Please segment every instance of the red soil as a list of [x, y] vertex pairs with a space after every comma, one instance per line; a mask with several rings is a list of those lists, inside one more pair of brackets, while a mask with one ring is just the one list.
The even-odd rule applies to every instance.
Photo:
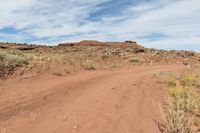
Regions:
[[108, 71], [102, 70], [82, 72], [65, 76], [58, 76], [45, 74], [20, 80], [16, 79], [0, 80], [0, 133], [74, 133], [72, 132], [81, 133], [161, 133], [155, 121], [160, 121], [160, 115], [156, 107], [156, 102], [162, 100], [165, 95], [165, 90], [160, 87], [152, 77], [152, 73], [156, 70], [162, 71], [180, 69], [178, 65], [174, 66], [167, 65], [165, 66], [152, 66], [144, 67], [138, 66], [127, 69], [123, 68], [119, 70]]

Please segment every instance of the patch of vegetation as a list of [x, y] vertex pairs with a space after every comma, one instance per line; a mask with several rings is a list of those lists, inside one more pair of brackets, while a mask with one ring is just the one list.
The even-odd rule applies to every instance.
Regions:
[[169, 95], [168, 100], [164, 107], [163, 106], [161, 110], [163, 118], [165, 122], [163, 126], [163, 132], [166, 133], [191, 133], [193, 132], [199, 127], [200, 123], [199, 124], [200, 118], [200, 98], [195, 85], [198, 77], [200, 75], [195, 75], [195, 71], [194, 73], [187, 74], [189, 73], [183, 73], [178, 76], [174, 77], [170, 77], [171, 79], [167, 82], [169, 87], [169, 91], [168, 89]]
[[1, 51], [0, 52], [0, 61], [1, 65], [4, 65], [8, 67], [11, 66], [15, 66], [13, 67], [26, 65], [28, 64], [28, 60], [24, 57], [23, 56], [14, 54], [9, 52]]
[[180, 82], [182, 82], [180, 83], [184, 86], [190, 86], [194, 85], [196, 81], [196, 77], [193, 75], [189, 75], [184, 77], [183, 77]]
[[176, 79], [172, 79], [170, 80], [169, 80], [167, 84], [169, 84], [167, 85], [172, 87], [173, 85], [174, 87], [178, 85], [179, 84], [177, 80]]
[[198, 117], [200, 106], [200, 99], [198, 95], [190, 88], [185, 88], [181, 86], [177, 87], [175, 87], [170, 89], [169, 92], [169, 97], [168, 102], [163, 111], [162, 110], [163, 117], [165, 121], [165, 129], [164, 129], [166, 133], [191, 133], [193, 129], [193, 127], [197, 126], [199, 123], [196, 121]]
[[55, 70], [51, 73], [54, 75], [58, 76], [62, 76], [63, 75], [61, 71]]
[[116, 63], [113, 63], [111, 67], [112, 68], [118, 68], [120, 66]]
[[28, 64], [29, 63], [27, 59], [22, 55], [18, 53], [14, 53], [10, 51], [4, 51], [0, 50], [0, 78], [2, 78], [6, 75], [9, 75], [13, 73], [16, 68], [21, 67]]
[[153, 71], [152, 75], [154, 76], [152, 77], [159, 78], [164, 74], [160, 71], [156, 70], [157, 71]]
[[88, 60], [84, 61], [86, 62], [81, 62], [81, 66], [86, 70], [96, 70], [96, 68], [93, 62]]
[[[28, 50], [22, 50], [27, 48], [25, 47], [20, 49], [18, 48], [22, 46], [12, 46], [12, 48], [2, 49], [0, 48], [1, 55], [0, 56], [0, 64], [2, 71], [14, 71], [17, 69], [11, 70], [6, 70], [4, 69], [8, 66], [12, 66], [15, 68], [22, 67], [24, 67], [19, 69], [27, 69], [23, 72], [33, 71], [40, 72], [47, 72], [47, 71], [51, 73], [51, 75], [55, 68], [56, 70], [61, 68], [62, 73], [68, 74], [79, 69], [91, 70], [102, 69], [118, 68], [123, 65], [122, 64], [126, 63], [130, 56], [126, 55], [122, 56], [117, 56], [121, 53], [116, 53], [117, 55], [112, 55], [111, 52], [116, 50], [120, 52], [120, 48], [105, 47], [105, 48], [101, 46], [97, 47], [86, 46], [66, 47], [60, 48], [62, 47], [46, 47], [44, 46], [34, 47], [34, 49]], [[102, 57], [104, 55], [110, 55], [106, 57]], [[125, 52], [122, 48], [121, 52]], [[65, 70], [63, 69], [68, 68]], [[17, 71], [16, 74], [18, 74]]]

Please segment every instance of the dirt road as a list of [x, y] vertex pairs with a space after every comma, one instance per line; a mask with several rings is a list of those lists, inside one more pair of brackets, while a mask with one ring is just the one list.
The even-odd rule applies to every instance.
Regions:
[[156, 81], [151, 78], [152, 74], [155, 70], [159, 71], [172, 70], [176, 68], [175, 66], [152, 66], [148, 67], [135, 67], [128, 69], [124, 69], [109, 71], [90, 71], [73, 74], [66, 76], [41, 75], [35, 77], [25, 78], [21, 80], [17, 79], [12, 79], [5, 81], [0, 81], [0, 133], [160, 133], [155, 120], [159, 120], [159, 114], [157, 113], [156, 102], [162, 99], [165, 93], [156, 82]]

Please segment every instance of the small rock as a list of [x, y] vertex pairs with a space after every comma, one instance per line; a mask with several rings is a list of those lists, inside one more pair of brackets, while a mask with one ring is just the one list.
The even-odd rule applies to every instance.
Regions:
[[43, 100], [46, 100], [46, 96], [43, 96]]
[[62, 119], [67, 120], [69, 118], [66, 116]]
[[131, 84], [134, 86], [136, 86], [136, 83], [133, 83], [135, 84]]
[[145, 53], [145, 49], [141, 48], [136, 48], [134, 51], [134, 53]]
[[109, 58], [109, 56], [107, 55], [102, 55], [101, 57], [103, 60]]
[[188, 65], [188, 63], [187, 62], [183, 62], [183, 65]]
[[32, 118], [31, 121], [32, 122], [36, 121], [36, 119], [34, 118]]
[[74, 124], [73, 129], [77, 129], [78, 127], [79, 126], [75, 125]]
[[127, 43], [135, 43], [136, 45], [137, 42], [129, 40], [128, 40], [124, 42]]
[[140, 62], [141, 61], [137, 58], [133, 58], [129, 60], [129, 62], [136, 63]]

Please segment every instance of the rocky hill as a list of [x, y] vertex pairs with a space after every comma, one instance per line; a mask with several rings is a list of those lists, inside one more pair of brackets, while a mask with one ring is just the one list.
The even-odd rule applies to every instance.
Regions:
[[[106, 69], [112, 67], [131, 65], [144, 65], [167, 64], [176, 64], [185, 65], [196, 64], [200, 63], [200, 54], [192, 51], [178, 51], [172, 50], [170, 51], [153, 49], [149, 49], [142, 46], [133, 41], [117, 42], [109, 42], [87, 41], [83, 41], [75, 43], [63, 43], [56, 46], [32, 45], [25, 44], [7, 43], [0, 43], [0, 76], [7, 75], [7, 74], [12, 75], [16, 70], [16, 68], [21, 68], [25, 66], [26, 70], [31, 68], [32, 69], [38, 68], [40, 71], [44, 71], [43, 66], [45, 69], [52, 68], [62, 70], [61, 68], [73, 69], [78, 69], [78, 70], [82, 68], [87, 69]], [[63, 66], [58, 68], [54, 66]]]

